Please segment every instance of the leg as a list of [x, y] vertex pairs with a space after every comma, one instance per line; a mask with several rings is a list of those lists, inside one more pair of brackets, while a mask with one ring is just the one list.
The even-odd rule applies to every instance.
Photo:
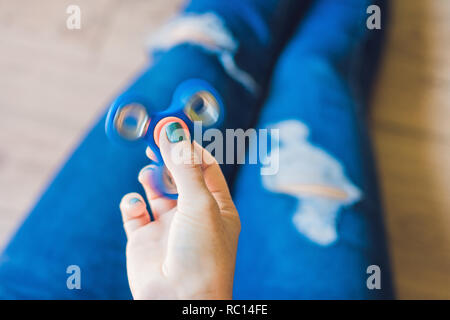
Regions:
[[[393, 293], [385, 244], [380, 204], [366, 123], [361, 107], [365, 104], [367, 94], [362, 76], [371, 78], [372, 74], [360, 71], [360, 65], [377, 63], [373, 58], [361, 53], [364, 46], [381, 37], [380, 31], [366, 30], [366, 8], [373, 2], [368, 0], [318, 0], [313, 7], [277, 63], [268, 101], [264, 107], [258, 128], [279, 128], [280, 145], [271, 149], [266, 161], [279, 158], [279, 171], [272, 175], [262, 175], [261, 167], [247, 164], [240, 172], [236, 182], [235, 199], [241, 216], [242, 226], [234, 288], [235, 298], [327, 299], [331, 298], [350, 299], [393, 298]], [[371, 264], [381, 268], [381, 290], [369, 290], [365, 282], [369, 276], [366, 271]]]
[[[54, 179], [0, 258], [0, 296], [7, 298], [84, 298], [89, 299], [130, 298], [125, 265], [125, 240], [118, 206], [122, 196], [131, 191], [139, 191], [137, 176], [139, 169], [146, 164], [144, 148], [125, 150], [111, 145], [104, 134], [104, 118], [101, 118]], [[299, 12], [303, 2], [290, 0], [276, 1], [215, 1], [193, 0], [184, 11], [164, 32], [162, 38], [153, 42], [154, 64], [148, 67], [127, 90], [143, 95], [157, 108], [163, 108], [168, 105], [175, 87], [186, 78], [199, 77], [211, 82], [219, 91], [227, 107], [227, 117], [223, 127], [236, 128], [246, 128], [250, 126], [256, 114], [259, 101], [269, 75], [273, 61], [281, 42], [276, 40], [279, 34], [286, 34], [295, 20], [281, 19], [286, 12]], [[81, 270], [81, 290], [68, 290], [66, 286], [66, 267], [77, 264]], [[225, 166], [228, 182], [232, 181], [234, 166]], [[184, 27], [189, 29], [188, 34], [178, 34]]]

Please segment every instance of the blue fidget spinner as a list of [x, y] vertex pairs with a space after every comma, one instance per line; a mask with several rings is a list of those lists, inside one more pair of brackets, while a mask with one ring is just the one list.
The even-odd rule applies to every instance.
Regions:
[[157, 158], [156, 162], [157, 168], [153, 172], [151, 182], [155, 190], [157, 190], [164, 196], [171, 199], [178, 199], [177, 189], [164, 163], [158, 146], [159, 134], [164, 125], [170, 122], [178, 122], [189, 134], [191, 141], [193, 137], [194, 122], [200, 122], [204, 128], [215, 127], [222, 122], [224, 115], [224, 109], [222, 101], [217, 92], [208, 82], [198, 79], [191, 79], [183, 82], [176, 88], [170, 106], [163, 112], [149, 112], [152, 108], [145, 100], [140, 97], [125, 93], [115, 100], [110, 107], [106, 120], [106, 131], [109, 138], [116, 142], [126, 142], [131, 143], [145, 141]]

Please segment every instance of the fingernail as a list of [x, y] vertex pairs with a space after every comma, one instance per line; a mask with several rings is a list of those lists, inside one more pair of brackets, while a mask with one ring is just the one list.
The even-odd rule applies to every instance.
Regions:
[[132, 198], [129, 200], [129, 204], [134, 205], [141, 202], [141, 200], [137, 198]]
[[150, 172], [154, 170], [155, 168], [155, 166], [153, 165], [149, 165], [147, 166], [142, 169], [141, 170], [138, 175], [138, 181], [143, 182], [143, 179], [144, 175], [146, 172]]
[[165, 128], [168, 139], [171, 143], [176, 143], [187, 139], [186, 134], [180, 123], [176, 122], [173, 122], [169, 124]]

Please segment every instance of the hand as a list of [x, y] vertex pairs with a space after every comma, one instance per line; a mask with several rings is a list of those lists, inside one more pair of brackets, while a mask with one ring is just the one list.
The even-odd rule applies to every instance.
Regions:
[[[151, 221], [144, 199], [137, 193], [131, 193], [124, 196], [120, 204], [125, 230], [128, 240], [126, 252], [128, 280], [134, 299], [231, 299], [238, 238], [240, 231], [240, 220], [221, 170], [214, 157], [196, 143], [191, 143], [186, 133], [181, 134], [182, 139], [173, 139], [174, 123], [170, 123], [161, 131], [159, 143], [164, 161], [176, 184], [179, 196], [177, 201], [162, 197], [150, 184], [151, 171], [156, 167], [151, 165], [143, 168], [139, 175], [139, 180], [143, 187], [155, 220]], [[191, 160], [181, 162], [174, 154], [179, 152]], [[148, 149], [147, 154], [152, 158], [152, 154]]]

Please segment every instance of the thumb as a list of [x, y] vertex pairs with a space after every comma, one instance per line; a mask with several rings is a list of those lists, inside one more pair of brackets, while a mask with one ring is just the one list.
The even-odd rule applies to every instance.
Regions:
[[171, 174], [176, 185], [179, 196], [179, 207], [185, 199], [191, 202], [201, 200], [209, 200], [212, 196], [208, 189], [202, 172], [201, 163], [202, 158], [194, 148], [190, 140], [189, 132], [183, 129], [179, 123], [175, 122], [171, 122], [164, 126], [160, 133], [159, 142], [160, 149], [164, 162]]

